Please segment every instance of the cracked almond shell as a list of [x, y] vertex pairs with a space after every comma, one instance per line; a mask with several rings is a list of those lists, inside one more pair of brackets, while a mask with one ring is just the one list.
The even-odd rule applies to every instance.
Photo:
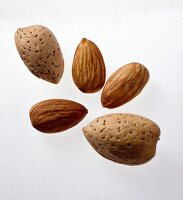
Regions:
[[129, 165], [139, 165], [147, 162], [152, 159], [155, 155], [157, 142], [160, 136], [160, 129], [157, 124], [150, 120], [141, 116], [132, 114], [123, 114], [118, 113], [112, 114], [102, 116], [96, 119], [89, 124], [85, 127], [83, 129], [84, 134], [86, 138], [91, 145], [99, 154], [108, 159], [118, 163]]
[[83, 38], [76, 49], [73, 61], [72, 70], [72, 76], [75, 84], [79, 89], [81, 91], [85, 93], [93, 93], [99, 91], [103, 86], [105, 82], [105, 78], [106, 74], [105, 65], [102, 55], [99, 49], [96, 45], [96, 44], [91, 41], [86, 39], [87, 38]]
[[17, 29], [16, 33], [15, 34], [15, 43], [19, 54], [24, 63], [32, 74], [33, 74], [37, 77], [47, 81], [53, 83], [57, 84], [60, 80], [62, 76], [64, 69], [64, 61], [60, 46], [59, 45], [56, 38], [52, 32], [46, 27], [41, 25], [32, 25], [34, 26], [30, 26], [22, 28]]

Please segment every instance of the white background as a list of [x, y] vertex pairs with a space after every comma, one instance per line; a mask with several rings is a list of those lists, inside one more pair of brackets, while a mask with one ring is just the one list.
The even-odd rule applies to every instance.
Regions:
[[[183, 178], [183, 0], [175, 0], [84, 0], [73, 1], [69, 0], [40, 0], [36, 1], [20, 0], [0, 0], [0, 114], [0, 200], [115, 200], [164, 200], [183, 200], [183, 188], [182, 184]], [[156, 157], [145, 165], [133, 167], [118, 164], [105, 159], [94, 151], [83, 136], [81, 128], [100, 115], [113, 112], [125, 112], [139, 114], [154, 120], [161, 127], [161, 139], [158, 143]], [[144, 64], [149, 70], [151, 75], [150, 80], [140, 95], [130, 102], [114, 110], [103, 109], [100, 103], [100, 95], [101, 91], [95, 94], [82, 94], [73, 83], [71, 73], [72, 60], [76, 47], [83, 36], [97, 43], [103, 54], [107, 70], [107, 77], [122, 65], [135, 61]], [[14, 34], [17, 28], [40, 23], [50, 28], [57, 38], [61, 46], [65, 61], [65, 70], [62, 80], [57, 86], [34, 77], [24, 65], [17, 52], [14, 42]], [[40, 133], [31, 126], [29, 119], [29, 110], [32, 105], [47, 98], [62, 98], [71, 99], [81, 103], [87, 107], [89, 112], [85, 119], [79, 124], [70, 130], [61, 133], [50, 135]]]

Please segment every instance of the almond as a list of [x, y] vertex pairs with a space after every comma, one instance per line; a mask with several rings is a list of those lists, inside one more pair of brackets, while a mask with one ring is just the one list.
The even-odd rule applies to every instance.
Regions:
[[111, 75], [107, 81], [102, 92], [101, 98], [101, 102], [103, 106], [103, 107], [110, 108], [115, 108], [120, 106], [128, 102], [138, 95], [142, 90], [148, 81], [149, 79], [149, 73], [148, 69], [144, 66], [142, 64], [133, 62], [133, 63], [128, 64], [120, 68]]
[[138, 115], [128, 114], [123, 114], [118, 113], [114, 114], [105, 115], [96, 119], [89, 124], [85, 127], [83, 129], [84, 134], [86, 138], [93, 148], [100, 154], [104, 157], [115, 162], [124, 164], [129, 165], [137, 165], [145, 163], [152, 159], [155, 155], [157, 142], [159, 138], [160, 134], [160, 130], [157, 124], [152, 121], [148, 119]]
[[80, 122], [85, 116], [87, 113], [87, 109], [82, 105], [73, 101], [62, 99], [50, 99], [38, 103], [33, 106], [30, 110], [30, 119], [32, 124], [34, 128], [42, 132], [49, 133], [53, 133], [57, 132], [64, 131], [74, 126]]
[[39, 25], [35, 25], [31, 26], [17, 29], [16, 33], [15, 34], [15, 41], [17, 49], [24, 63], [33, 74], [39, 78], [43, 79], [47, 81], [55, 84], [59, 82], [62, 76], [64, 69], [64, 61], [62, 53], [59, 44], [56, 39], [53, 33], [47, 28], [43, 26]]
[[76, 50], [73, 61], [72, 70], [72, 75], [74, 82], [79, 89], [80, 90], [85, 93], [93, 93], [99, 91], [103, 86], [105, 82], [105, 77], [106, 73], [105, 68], [105, 64], [101, 53], [98, 47], [92, 41], [88, 40], [84, 37], [79, 44]]

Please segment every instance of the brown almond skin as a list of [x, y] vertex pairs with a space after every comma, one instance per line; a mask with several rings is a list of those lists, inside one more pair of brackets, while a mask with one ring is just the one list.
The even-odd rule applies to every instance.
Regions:
[[31, 108], [29, 113], [31, 122], [33, 127], [39, 131], [46, 133], [54, 133], [64, 131], [76, 125], [77, 124], [84, 118], [88, 111], [87, 110], [84, 106], [76, 102], [68, 100], [62, 99], [50, 99], [38, 103], [33, 106]]
[[155, 156], [156, 150], [156, 146], [160, 136], [160, 129], [157, 124], [152, 121], [148, 119], [138, 115], [130, 114], [117, 113], [115, 114], [110, 114], [99, 117], [83, 128], [84, 135], [93, 148], [101, 155], [107, 159], [111, 160], [115, 162], [127, 165], [140, 165], [145, 163], [151, 160]]
[[99, 91], [103, 86], [105, 82], [106, 72], [105, 68], [105, 64], [101, 53], [99, 49], [96, 45], [96, 44], [91, 41], [86, 39], [87, 38], [83, 38], [76, 49], [73, 61], [72, 70], [72, 75], [74, 82], [79, 89], [81, 91], [85, 93], [93, 93]]
[[101, 96], [101, 102], [103, 106], [110, 109], [118, 107], [130, 101], [140, 93], [145, 86], [149, 79], [149, 72], [147, 68], [143, 65], [139, 63], [134, 62], [129, 64], [128, 64], [120, 68], [111, 75], [107, 81], [103, 89]]
[[15, 34], [15, 43], [20, 56], [24, 63], [32, 74], [33, 74], [37, 77], [52, 83], [57, 84], [60, 80], [63, 74], [64, 68], [64, 62], [63, 55], [61, 51], [61, 49], [57, 40], [53, 33], [46, 27], [41, 25], [32, 25], [34, 26], [30, 26], [22, 28], [17, 29], [16, 33]]

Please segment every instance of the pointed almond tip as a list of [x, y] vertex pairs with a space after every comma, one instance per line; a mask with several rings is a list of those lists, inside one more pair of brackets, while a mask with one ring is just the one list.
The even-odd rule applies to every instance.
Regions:
[[84, 117], [88, 114], [88, 110], [85, 106], [84, 109], [83, 113]]
[[83, 43], [87, 41], [87, 39], [86, 38], [82, 38], [81, 42]]

